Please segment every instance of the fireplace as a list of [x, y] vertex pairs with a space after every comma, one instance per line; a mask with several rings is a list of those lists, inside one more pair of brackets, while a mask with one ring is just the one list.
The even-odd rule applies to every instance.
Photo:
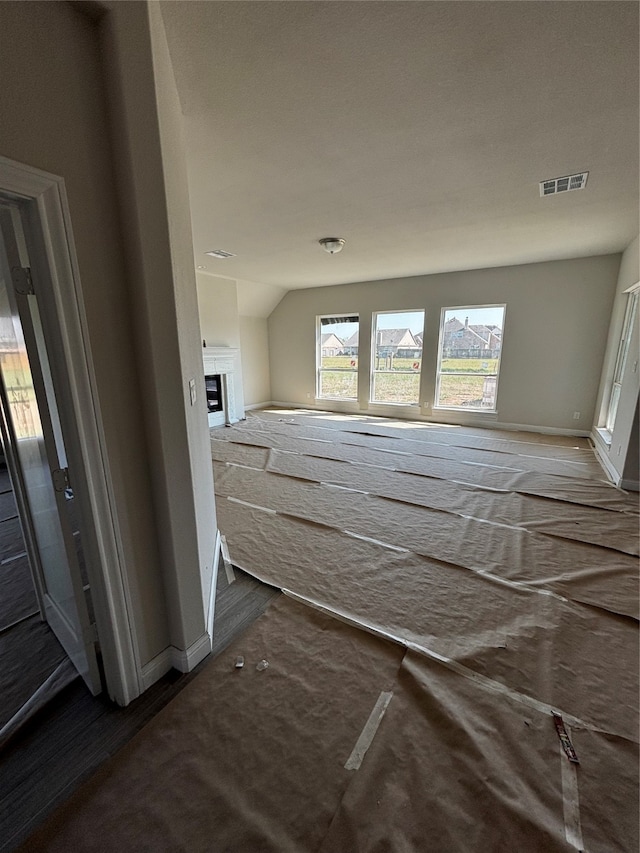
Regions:
[[203, 366], [206, 390], [208, 421], [210, 427], [214, 427], [234, 424], [244, 417], [244, 411], [241, 382], [239, 380], [239, 350], [231, 347], [203, 347]]
[[222, 379], [220, 374], [205, 375], [205, 381], [207, 405], [208, 413], [223, 412], [224, 410], [222, 387]]

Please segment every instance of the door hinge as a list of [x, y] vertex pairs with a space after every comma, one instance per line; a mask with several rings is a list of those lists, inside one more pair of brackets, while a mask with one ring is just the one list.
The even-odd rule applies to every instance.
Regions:
[[63, 469], [55, 469], [51, 472], [54, 489], [57, 492], [66, 492], [70, 487], [68, 467]]
[[35, 294], [30, 267], [12, 267], [12, 278], [15, 290], [18, 294], [25, 295], [31, 295]]

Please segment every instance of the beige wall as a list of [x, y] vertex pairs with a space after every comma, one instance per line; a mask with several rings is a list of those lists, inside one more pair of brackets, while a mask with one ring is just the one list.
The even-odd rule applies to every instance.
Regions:
[[[170, 278], [167, 282], [169, 297], [165, 308], [170, 322], [175, 322], [180, 371], [176, 384], [163, 394], [163, 404], [175, 397], [178, 382], [182, 393], [182, 404], [170, 409], [177, 419], [178, 437], [185, 444], [189, 460], [188, 477], [184, 476], [183, 461], [178, 455], [179, 447], [165, 446], [164, 458], [175, 453], [175, 458], [166, 466], [167, 478], [166, 486], [170, 496], [167, 515], [175, 533], [170, 575], [172, 588], [178, 591], [176, 618], [179, 627], [180, 649], [186, 649], [200, 638], [206, 629], [206, 614], [210, 600], [217, 530], [208, 426], [205, 410], [206, 397], [199, 331], [199, 318], [193, 255], [191, 220], [182, 114], [159, 4], [153, 1], [149, 6], [150, 29], [162, 159], [171, 259]], [[196, 400], [192, 403], [189, 383], [195, 379], [197, 392]]]
[[240, 344], [240, 336], [238, 314], [237, 283], [233, 280], [196, 272], [198, 306], [201, 338], [206, 341], [207, 346], [226, 346], [238, 348]]
[[[429, 405], [421, 407], [423, 417], [460, 422], [510, 424], [587, 433], [592, 423], [600, 374], [620, 259], [619, 254], [553, 262], [289, 291], [269, 318], [272, 400], [303, 405], [312, 405], [315, 391], [315, 324], [317, 314], [360, 313], [361, 351], [359, 362], [360, 405], [336, 404], [342, 410], [415, 417], [420, 409], [366, 405], [369, 364], [368, 349], [373, 311], [398, 309], [426, 310], [426, 319], [421, 396]], [[500, 303], [507, 303], [497, 416], [432, 411], [441, 308]], [[575, 411], [580, 412], [579, 420], [572, 418]], [[316, 406], [327, 407], [321, 400]]]
[[208, 347], [227, 346], [240, 350], [238, 358], [238, 369], [234, 378], [234, 388], [237, 413], [244, 411], [244, 391], [243, 374], [244, 354], [241, 350], [241, 344], [238, 308], [237, 285], [234, 280], [197, 272], [196, 279], [201, 342], [205, 340]]
[[267, 318], [240, 316], [240, 333], [243, 361], [243, 379], [245, 398], [245, 407], [258, 406], [271, 401], [268, 330]]

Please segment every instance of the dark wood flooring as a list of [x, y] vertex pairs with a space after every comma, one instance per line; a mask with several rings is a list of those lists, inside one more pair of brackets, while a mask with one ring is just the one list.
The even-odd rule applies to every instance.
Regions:
[[221, 565], [217, 583], [213, 652], [192, 673], [184, 674], [172, 671], [126, 708], [119, 708], [102, 697], [92, 697], [78, 678], [22, 729], [0, 754], [0, 852], [5, 853], [18, 847], [38, 825], [105, 761], [124, 745], [187, 684], [213, 657], [218, 655], [258, 617], [262, 614], [279, 591], [257, 581], [237, 569], [235, 583], [228, 584], [225, 572]]

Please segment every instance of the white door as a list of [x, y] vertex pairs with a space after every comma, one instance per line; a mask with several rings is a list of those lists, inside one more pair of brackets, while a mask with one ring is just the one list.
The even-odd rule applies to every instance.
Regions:
[[66, 455], [37, 300], [31, 284], [29, 267], [17, 206], [0, 200], [0, 425], [37, 590], [46, 620], [93, 694], [102, 691], [96, 652], [96, 632], [89, 616], [79, 559], [82, 553], [77, 524], [73, 523], [74, 497], [68, 474]]

